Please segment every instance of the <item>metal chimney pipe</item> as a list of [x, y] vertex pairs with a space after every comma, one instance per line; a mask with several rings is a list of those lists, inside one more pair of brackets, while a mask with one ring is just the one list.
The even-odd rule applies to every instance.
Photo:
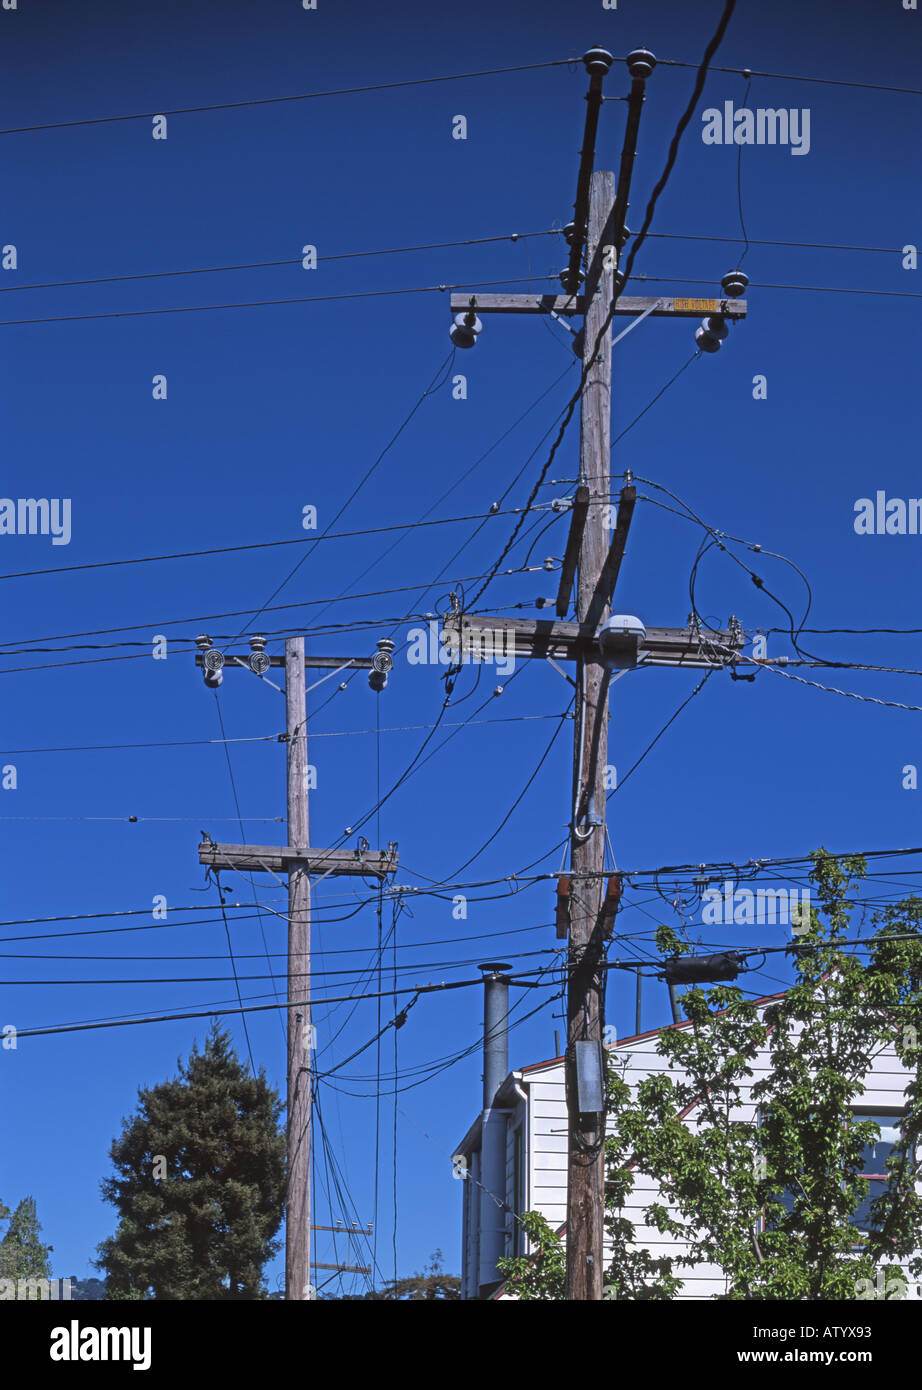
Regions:
[[487, 1298], [501, 1280], [496, 1262], [505, 1254], [508, 1212], [506, 1179], [507, 1113], [494, 1107], [497, 1092], [505, 1079], [508, 1069], [508, 978], [503, 972], [512, 968], [504, 963], [486, 963], [479, 966], [484, 975], [483, 1106], [481, 1129], [479, 1246], [477, 1254], [478, 1297]]
[[507, 1075], [508, 1069], [508, 1007], [509, 986], [508, 979], [502, 972], [510, 970], [511, 966], [505, 963], [484, 963], [478, 967], [484, 974], [483, 1094], [483, 1108], [488, 1109], [492, 1106], [497, 1090]]

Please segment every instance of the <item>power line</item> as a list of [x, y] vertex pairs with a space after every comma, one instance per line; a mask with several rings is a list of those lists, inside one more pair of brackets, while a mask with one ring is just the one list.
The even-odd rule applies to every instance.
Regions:
[[[567, 59], [389, 82], [279, 96], [209, 104], [45, 123], [28, 126], [0, 129], [0, 136], [56, 129], [73, 128], [183, 114], [193, 114], [287, 103], [347, 95], [353, 95], [526, 71], [532, 71], [556, 67], [569, 67], [576, 60]], [[803, 75], [783, 74], [742, 68], [712, 67], [711, 71], [792, 81], [797, 81], [902, 94], [922, 95], [922, 90], [886, 85]], [[698, 68], [699, 63], [659, 58], [658, 66]]]
[[[181, 985], [207, 983], [271, 982], [287, 978], [285, 970], [272, 970], [271, 963], [266, 974], [235, 974], [226, 975], [155, 977], [151, 976], [47, 979], [4, 979], [4, 987], [23, 986], [27, 987], [102, 985], [130, 986], [139, 985]], [[426, 969], [451, 970], [469, 968], [477, 963], [476, 958], [466, 958], [458, 961], [412, 962], [404, 966], [404, 972]], [[316, 981], [334, 977], [348, 977], [338, 981], [337, 987], [343, 987], [351, 982], [349, 977], [361, 977], [365, 972], [354, 967], [350, 969], [314, 970], [300, 978]], [[538, 950], [512, 953], [517, 961], [554, 952], [554, 948], [548, 947]], [[92, 956], [62, 957], [71, 961], [77, 959], [91, 962], [102, 958]], [[226, 955], [207, 958], [227, 961]], [[30, 959], [56, 959], [39, 956]], [[322, 996], [315, 1002], [324, 1003]], [[372, 1038], [366, 1047], [377, 1040]], [[4, 960], [18, 958], [4, 956]], [[280, 1000], [279, 1008], [286, 1007]]]
[[695, 234], [687, 234], [656, 232], [650, 231], [647, 236], [652, 239], [667, 239], [748, 245], [784, 248], [817, 249], [881, 253], [898, 255], [903, 253], [904, 248], [894, 247], [864, 246], [849, 244], [820, 243], [784, 240], [775, 240]]
[[[324, 534], [314, 537], [302, 537], [257, 543], [247, 543], [231, 546], [193, 551], [168, 553], [106, 561], [89, 562], [82, 564], [0, 574], [0, 580], [118, 567], [170, 560], [192, 558], [293, 545], [317, 544], [322, 540], [335, 540], [368, 536], [369, 532], [366, 528], [361, 530]], [[374, 527], [375, 534], [453, 524], [474, 520], [488, 520], [494, 515], [514, 515], [521, 509], [511, 508], [501, 512], [463, 515], [455, 517]], [[262, 610], [244, 610], [258, 615]], [[281, 605], [288, 608], [296, 605]]]
[[[17, 643], [30, 642], [61, 641], [78, 637], [110, 635], [116, 633], [168, 627], [174, 624], [199, 624], [223, 619], [255, 615], [257, 609], [248, 609], [167, 619], [153, 620], [115, 627], [28, 638], [20, 638], [0, 643], [0, 655], [16, 653]], [[380, 597], [422, 588], [420, 582], [356, 594], [346, 594], [330, 598], [303, 600], [263, 608], [263, 613], [330, 605], [342, 602], [352, 602], [359, 599]], [[540, 572], [545, 568], [542, 564], [503, 571], [503, 575]], [[289, 627], [265, 633], [266, 636], [279, 637], [295, 635]], [[459, 577], [456, 582], [461, 583], [476, 582], [483, 578], [483, 574]], [[168, 642], [194, 642], [195, 638], [182, 636], [168, 636]], [[310, 538], [297, 538], [282, 544], [304, 543]], [[435, 585], [431, 583], [422, 589], [424, 594]], [[140, 645], [140, 643], [118, 643], [113, 645]], [[231, 636], [225, 633], [224, 640], [231, 640]]]
[[624, 775], [609, 795], [608, 800], [617, 793], [635, 770], [651, 751], [656, 744], [687, 706], [700, 692], [714, 673], [714, 668], [710, 668], [704, 675], [689, 695], [677, 708]]
[[[166, 920], [136, 926], [98, 927], [65, 932], [37, 933], [0, 938], [0, 944], [15, 943], [30, 940], [48, 940], [77, 937], [165, 930], [179, 927], [215, 925], [207, 920], [179, 921]], [[134, 913], [115, 913], [111, 914], [87, 914], [73, 918], [34, 919], [37, 923], [76, 920], [104, 920], [110, 917], [115, 918], [124, 915], [137, 915]], [[340, 922], [350, 920], [359, 914], [366, 905], [367, 901], [361, 901], [342, 917], [319, 916], [315, 913], [315, 920], [322, 922]], [[270, 908], [265, 904], [259, 903], [260, 910], [270, 911], [284, 920], [288, 920], [286, 915]], [[194, 910], [207, 910], [209, 904], [202, 904]], [[248, 907], [249, 904], [228, 904], [234, 907]], [[238, 920], [252, 920], [254, 913]], [[150, 914], [150, 909], [143, 909], [143, 913]], [[29, 924], [30, 919], [24, 919], [23, 924]]]
[[[216, 712], [230, 785], [242, 842], [246, 842], [246, 836], [227, 737], [219, 692], [215, 688], [214, 695]], [[237, 968], [232, 945], [230, 928], [224, 908], [224, 893], [220, 880], [220, 870], [214, 870], [213, 877], [221, 906], [228, 951], [231, 961], [238, 997], [238, 1003], [242, 1004], [237, 977]], [[251, 884], [252, 903], [256, 909], [266, 962], [270, 972], [272, 968], [262, 911], [259, 906], [255, 884]], [[250, 1042], [246, 1016], [242, 1015], [243, 1027], [249, 1050]], [[286, 1036], [286, 1023], [279, 1014], [279, 1021], [284, 1043]], [[273, 988], [277, 1001], [280, 996], [273, 980]], [[251, 1067], [255, 1077], [256, 1073], [251, 1053]]]
[[283, 823], [285, 818], [280, 816], [267, 817], [241, 816], [225, 817], [199, 816], [179, 817], [123, 815], [0, 815], [0, 821], [17, 822], [93, 822], [164, 823], [190, 823], [199, 824], [204, 820], [220, 823], [226, 822], [237, 823], [241, 821], [253, 823]]
[[[310, 303], [322, 303], [437, 292], [441, 293], [473, 287], [468, 282], [430, 285], [387, 290], [360, 291], [317, 296], [304, 296], [215, 304], [174, 306], [140, 310], [99, 312], [87, 314], [48, 316], [18, 320], [0, 320], [0, 326], [24, 326], [41, 324], [128, 318], [182, 313]], [[531, 283], [537, 280], [550, 280], [553, 276], [531, 276], [485, 282], [487, 286], [496, 286]]]
[[[922, 634], [922, 628], [804, 628], [799, 629], [800, 633], [819, 635], [917, 635]], [[778, 633], [787, 634], [788, 629], [772, 628], [759, 629], [767, 634]]]
[[[762, 289], [766, 288], [810, 292], [817, 292], [917, 299], [922, 298], [922, 294], [916, 293], [845, 287], [829, 287], [810, 285], [782, 284], [750, 281], [749, 288]], [[655, 283], [677, 283], [711, 285], [713, 281], [700, 279], [691, 279], [687, 276], [673, 277], [637, 275], [632, 278], [636, 281]]]
[[[765, 856], [741, 862], [728, 860], [659, 865], [651, 868], [622, 868], [618, 870], [626, 881], [661, 876], [699, 878], [703, 875], [717, 876], [744, 873], [755, 875], [774, 868], [810, 867], [814, 863], [813, 855]], [[557, 871], [552, 871], [526, 876], [526, 869], [515, 874], [455, 883], [445, 880], [430, 880], [428, 887], [401, 885], [391, 891], [413, 898], [444, 895], [450, 889], [470, 889], [503, 885], [507, 891], [493, 897], [509, 901], [510, 893], [557, 879]], [[148, 906], [143, 908], [90, 913], [61, 915], [0, 921], [0, 928], [21, 925], [44, 925], [64, 922], [110, 920], [141, 915], [151, 915], [152, 909]], [[74, 935], [118, 934], [130, 931], [213, 924], [193, 919], [152, 923], [137, 927], [100, 928], [85, 932], [61, 933], [0, 938], [0, 944], [36, 939], [52, 939]], [[855, 848], [829, 852], [833, 858], [858, 857], [868, 860], [922, 855], [922, 846], [877, 849]], [[170, 913], [218, 911], [216, 904], [195, 904], [169, 909]], [[358, 904], [351, 916], [376, 900], [376, 894], [372, 893]], [[227, 903], [225, 908], [245, 910], [252, 905], [243, 903]], [[868, 872], [864, 881], [872, 882], [883, 877], [881, 873]], [[444, 944], [440, 942], [406, 943], [407, 946]], [[516, 930], [528, 931], [541, 929], [550, 923]], [[901, 871], [905, 873], [922, 873], [921, 869]], [[480, 939], [474, 937], [451, 940]], [[277, 913], [283, 920], [285, 913]]]
[[[107, 311], [70, 315], [43, 316], [16, 320], [0, 320], [0, 326], [24, 326], [156, 316], [160, 315], [318, 303], [327, 303], [427, 293], [442, 293], [474, 287], [468, 281], [394, 289], [357, 291], [315, 296], [293, 296], [251, 301], [236, 301], [213, 304], [170, 306], [136, 310]], [[773, 289], [915, 299], [922, 298], [922, 294], [851, 287], [836, 287], [760, 282], [750, 281], [750, 289]], [[625, 277], [625, 283], [677, 283], [711, 285], [711, 280], [637, 274]], [[477, 282], [477, 289], [528, 283], [555, 278], [548, 275], [528, 276]]]
[[574, 59], [561, 60], [429, 77], [288, 95], [142, 112], [47, 123], [23, 127], [0, 129], [0, 136], [53, 129], [70, 128], [183, 114], [191, 114], [285, 103], [403, 88], [495, 75], [570, 65]]
[[[745, 258], [750, 248], [750, 243], [744, 217], [742, 187], [742, 153], [743, 147], [740, 143], [737, 148], [737, 201], [740, 226], [744, 242], [744, 248], [739, 257], [736, 268], [740, 269]], [[751, 75], [746, 77], [746, 85], [742, 103], [743, 107], [748, 108], [748, 103], [752, 80]]]
[[[204, 746], [219, 746], [223, 742], [229, 743], [278, 742], [279, 736], [274, 734], [247, 738], [154, 741], [146, 742], [3, 749], [5, 756], [33, 755], [64, 752], [109, 751]], [[503, 724], [535, 721], [558, 718], [556, 714], [538, 713], [441, 724], [444, 729], [495, 724]], [[311, 739], [361, 736], [374, 734], [377, 730], [369, 728], [351, 730], [311, 731]], [[415, 724], [406, 726], [382, 726], [380, 733], [399, 733], [425, 731], [431, 728], [431, 724]], [[138, 820], [163, 820], [192, 821], [209, 820], [215, 822], [237, 818], [207, 817], [139, 817]], [[123, 820], [127, 817], [0, 817], [0, 818], [1, 819], [100, 819]], [[260, 818], [246, 817], [245, 820], [263, 820], [283, 823], [285, 817], [270, 817]]]
[[[331, 535], [330, 529], [342, 516], [390, 451], [415, 416], [425, 400], [441, 388], [451, 371], [456, 349], [453, 345], [427, 387], [423, 391], [399, 425], [340, 506], [322, 533], [315, 538], [315, 544]], [[298, 559], [287, 575], [273, 590], [254, 616], [258, 618], [261, 614], [284, 589], [312, 552], [313, 546]]]
[[571, 699], [568, 709], [561, 715], [548, 743], [537, 764], [519, 793], [501, 821], [475, 852], [471, 855], [454, 871], [457, 875], [477, 859], [492, 844], [503, 829], [531, 787], [548, 757], [573, 707], [574, 700]]
[[[901, 702], [884, 700], [877, 697], [868, 696], [826, 685], [820, 682], [809, 680], [786, 670], [782, 667], [738, 653], [737, 660], [748, 663], [759, 669], [767, 669], [790, 680], [820, 690], [826, 693], [832, 693], [864, 703], [869, 703], [888, 708], [901, 709], [910, 712], [922, 712], [922, 706], [915, 706]], [[720, 648], [721, 643], [713, 643]], [[722, 648], [728, 652], [732, 649]]]
[[[439, 1066], [433, 1066], [422, 1076], [404, 1086], [395, 1087], [399, 1094], [426, 1084], [463, 1060], [479, 1049], [481, 1040], [477, 1041], [450, 1060]], [[510, 1034], [514, 1028], [520, 1026], [563, 996], [559, 988], [556, 993], [521, 1018], [512, 1020], [509, 1026]], [[334, 1091], [360, 1099], [370, 1099], [366, 1093], [350, 1091], [342, 1087], [328, 1083]], [[554, 983], [549, 981], [546, 988]]]
[[[229, 1014], [266, 1012], [288, 1007], [305, 1001], [288, 1001], [282, 1004], [249, 1004], [244, 1006], [160, 1015], [150, 1015], [139, 1018], [125, 1018], [29, 1029], [16, 1029], [17, 1038], [48, 1036], [118, 1027], [137, 1026], [148, 1023], [160, 1023], [212, 1017], [218, 1011], [222, 1016]], [[382, 996], [390, 998], [394, 994], [426, 994], [482, 985], [482, 978], [427, 985], [402, 987], [396, 991], [384, 991]], [[328, 998], [318, 1002], [328, 1003], [351, 1002], [354, 997], [349, 995], [338, 998]], [[364, 994], [359, 998], [366, 1000], [378, 998], [378, 994]], [[526, 971], [520, 974], [532, 974], [538, 972]]]
[[[104, 643], [74, 642], [59, 646], [43, 645], [18, 646], [11, 642], [4, 648], [0, 645], [0, 657], [31, 654], [63, 654], [82, 651], [98, 652], [122, 650], [129, 648], [142, 649], [140, 654], [150, 657], [155, 641], [187, 646], [187, 651], [181, 655], [193, 655], [192, 646], [198, 638], [177, 634], [159, 634], [157, 638], [126, 639]], [[339, 623], [311, 624], [311, 638], [324, 637], [337, 638], [345, 634], [364, 633], [388, 624], [418, 623], [432, 621], [440, 615], [429, 610], [422, 612], [405, 611], [397, 615], [377, 615]], [[559, 561], [548, 556], [543, 562], [520, 566], [502, 571], [499, 577], [507, 577], [516, 574], [551, 572], [557, 568]], [[260, 624], [262, 636], [274, 643], [291, 636], [303, 635], [302, 626], [268, 630]], [[490, 612], [518, 610], [542, 606], [541, 598], [551, 602], [545, 594], [537, 600], [524, 600], [490, 607]], [[238, 631], [232, 634], [209, 633], [215, 643], [225, 646], [238, 641], [242, 634]], [[137, 631], [141, 624], [114, 630]], [[30, 642], [52, 640], [24, 638], [19, 641]], [[466, 581], [459, 577], [449, 582], [461, 584]], [[439, 581], [432, 581], [424, 592], [428, 592]], [[255, 610], [242, 610], [247, 615]], [[191, 619], [179, 619], [184, 622], [196, 621]], [[277, 605], [283, 609], [290, 605]]]
[[[367, 632], [392, 622], [391, 633], [407, 622], [435, 621], [436, 613], [428, 612], [423, 614], [404, 614], [395, 619], [384, 617], [352, 624], [340, 624], [318, 630], [312, 629], [312, 637], [340, 635], [344, 632]], [[0, 669], [0, 676], [13, 673], [60, 669], [133, 660], [150, 660], [151, 652], [146, 650], [142, 652], [100, 657], [86, 657], [73, 660]], [[546, 561], [541, 565], [526, 567], [518, 567], [498, 572], [491, 577], [508, 577], [519, 573], [557, 570], [560, 562], [554, 561], [550, 564]], [[531, 602], [523, 601], [517, 604], [499, 605], [500, 608], [513, 609], [534, 606]], [[314, 713], [314, 718], [335, 696], [339, 687], [334, 687], [332, 694]], [[149, 643], [113, 643], [112, 647], [139, 646], [149, 647]], [[353, 667], [345, 678], [347, 682], [355, 677], [357, 670]], [[0, 652], [0, 657], [18, 654], [14, 648], [12, 651]], [[43, 649], [39, 648], [32, 651], [54, 653], [57, 649], [53, 648]], [[408, 638], [401, 644], [401, 648], [407, 645]]]
[[[650, 196], [640, 230], [632, 242], [623, 274], [619, 267], [615, 290], [610, 307], [601, 326], [591, 353], [583, 362], [578, 386], [565, 407], [562, 420], [546, 461], [531, 492], [524, 511], [517, 522], [511, 537], [496, 563], [497, 568], [516, 540], [525, 516], [530, 510], [551, 466], [564, 437], [591, 370], [597, 359], [605, 336], [614, 318], [621, 290], [630, 280], [634, 263], [650, 229], [658, 200], [667, 184], [676, 160], [681, 139], [690, 121], [705, 83], [710, 61], [722, 40], [735, 7], [735, 0], [727, 0], [716, 30], [708, 44], [698, 69], [692, 95], [675, 128], [662, 172]], [[491, 583], [489, 578], [480, 588], [472, 601], [476, 602]]]
[[693, 362], [701, 356], [701, 352], [696, 350], [680, 367], [650, 401], [611, 442], [611, 450], [622, 440], [631, 429], [637, 424]]
[[[779, 80], [796, 81], [877, 91], [922, 96], [922, 89], [916, 89], [822, 77], [776, 73], [752, 69], [714, 66], [709, 71], [739, 75], [746, 77], [765, 77]], [[657, 65], [692, 68], [698, 64], [677, 60], [657, 59]]]
[[[565, 370], [557, 376], [496, 440], [423, 512], [419, 520], [424, 520], [454, 492], [514, 431], [554, 389], [573, 368], [572, 361]], [[485, 524], [481, 522], [469, 539], [459, 547], [441, 569], [435, 581], [421, 590], [415, 602], [420, 603], [467, 547]], [[378, 565], [402, 543], [404, 536], [400, 536], [371, 562], [352, 583], [356, 583]], [[336, 601], [346, 601], [349, 589], [338, 594]], [[499, 501], [501, 505], [514, 483], [504, 491]]]
[[[0, 294], [44, 289], [82, 286], [239, 271], [257, 268], [272, 268], [302, 264], [302, 257], [294, 257], [254, 262], [180, 269], [68, 280], [64, 281], [17, 284], [0, 287]], [[561, 235], [558, 229], [552, 228], [540, 231], [494, 235], [490, 236], [345, 253], [324, 254], [318, 257], [318, 262], [329, 262], [485, 244], [507, 241], [513, 242], [541, 236]]]

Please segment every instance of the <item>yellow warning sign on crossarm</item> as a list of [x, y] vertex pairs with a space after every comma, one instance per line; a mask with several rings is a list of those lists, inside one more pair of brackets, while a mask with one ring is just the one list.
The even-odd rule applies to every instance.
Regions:
[[720, 301], [712, 299], [684, 299], [677, 298], [673, 300], [675, 312], [715, 313], [720, 311]]

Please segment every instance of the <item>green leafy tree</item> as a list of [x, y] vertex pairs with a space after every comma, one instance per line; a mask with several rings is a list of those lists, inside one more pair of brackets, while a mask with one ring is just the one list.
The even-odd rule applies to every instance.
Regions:
[[460, 1298], [460, 1279], [456, 1276], [445, 1273], [443, 1266], [443, 1253], [438, 1248], [430, 1257], [428, 1265], [413, 1275], [387, 1281], [379, 1287], [358, 1295], [320, 1294], [322, 1301], [413, 1301], [456, 1300]]
[[[663, 1031], [657, 1049], [682, 1079], [663, 1073], [644, 1079], [634, 1093], [615, 1087], [612, 1110], [619, 1139], [631, 1153], [635, 1170], [657, 1180], [662, 1200], [651, 1203], [644, 1218], [651, 1227], [687, 1242], [687, 1252], [674, 1263], [682, 1269], [708, 1262], [722, 1267], [730, 1299], [852, 1299], [863, 1281], [893, 1272], [897, 1258], [909, 1258], [916, 1273], [922, 1244], [922, 1202], [914, 1191], [915, 1151], [920, 1129], [920, 1050], [914, 1042], [920, 1018], [918, 967], [922, 960], [921, 901], [912, 898], [875, 916], [868, 962], [846, 944], [856, 884], [866, 873], [861, 857], [836, 859], [819, 849], [813, 856], [810, 921], [794, 953], [795, 983], [780, 999], [759, 1011], [735, 984], [686, 991], [681, 1004], [691, 1027]], [[881, 1136], [877, 1123], [856, 1117], [876, 1055], [891, 1045], [912, 1072], [899, 1141], [888, 1161], [888, 1188], [870, 1202], [867, 1230], [859, 1230], [852, 1219], [870, 1192], [862, 1171], [863, 1149]], [[765, 1073], [753, 1082], [753, 1059], [760, 1050], [768, 1057]], [[683, 1117], [695, 1105], [695, 1129]], [[744, 1110], [745, 1090], [756, 1112]], [[661, 938], [664, 952], [676, 944]], [[890, 940], [909, 932], [913, 940]]]
[[40, 1240], [41, 1225], [37, 1217], [35, 1198], [30, 1196], [23, 1199], [10, 1215], [10, 1210], [0, 1203], [0, 1221], [9, 1218], [9, 1224], [0, 1244], [0, 1279], [51, 1279], [49, 1255], [54, 1248]]
[[377, 1299], [411, 1301], [455, 1300], [460, 1298], [460, 1278], [444, 1272], [442, 1251], [438, 1248], [430, 1257], [428, 1265], [411, 1276], [389, 1281], [371, 1295]]
[[[681, 1000], [690, 1027], [663, 1029], [657, 1047], [669, 1070], [646, 1077], [633, 1092], [615, 1065], [609, 1069], [606, 1222], [612, 1257], [606, 1280], [607, 1298], [671, 1298], [682, 1285], [681, 1271], [706, 1263], [722, 1268], [730, 1299], [849, 1299], [875, 1296], [874, 1288], [904, 1290], [895, 1262], [902, 1259], [916, 1278], [922, 1273], [922, 1201], [916, 1192], [922, 1118], [922, 900], [914, 897], [876, 913], [866, 961], [844, 942], [865, 864], [860, 857], [837, 859], [818, 849], [813, 856], [810, 920], [794, 951], [795, 984], [779, 1000], [760, 1010], [735, 984], [687, 990]], [[910, 1073], [897, 1140], [887, 1164], [888, 1183], [872, 1200], [862, 1170], [863, 1149], [881, 1136], [878, 1125], [857, 1115], [875, 1056], [892, 1046]], [[520, 1298], [564, 1297], [564, 1249], [561, 1239], [536, 1213], [522, 1217], [536, 1254], [501, 1263]], [[634, 1227], [625, 1209], [637, 1176], [655, 1179], [660, 1195], [644, 1209], [645, 1225], [685, 1242], [685, 1254], [656, 1259], [634, 1244]], [[656, 942], [664, 957], [689, 950], [669, 928], [661, 927]], [[752, 1060], [760, 1053], [767, 1069], [755, 1080]], [[868, 1215], [860, 1230], [853, 1220], [862, 1203]], [[694, 1106], [695, 1129], [686, 1121]]]
[[566, 1265], [565, 1248], [560, 1236], [539, 1212], [531, 1211], [522, 1214], [519, 1221], [522, 1231], [533, 1247], [533, 1254], [502, 1258], [497, 1262], [500, 1274], [510, 1283], [510, 1292], [523, 1301], [564, 1299]]
[[280, 1246], [275, 1238], [283, 1217], [285, 1178], [285, 1137], [278, 1124], [282, 1102], [261, 1071], [257, 1078], [249, 1075], [234, 1053], [229, 1035], [214, 1021], [202, 1052], [194, 1048], [186, 1065], [180, 1059], [178, 1077], [149, 1089], [139, 1089], [139, 1108], [109, 1149], [116, 1175], [101, 1182], [102, 1194], [118, 1211], [119, 1223], [114, 1235], [100, 1244], [97, 1267], [106, 1272], [107, 1299], [230, 1300], [265, 1298], [262, 1269]]

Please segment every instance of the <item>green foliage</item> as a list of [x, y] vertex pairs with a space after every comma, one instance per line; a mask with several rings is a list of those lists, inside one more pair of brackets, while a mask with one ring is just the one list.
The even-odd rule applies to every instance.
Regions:
[[186, 1065], [180, 1059], [178, 1077], [139, 1092], [139, 1108], [109, 1149], [116, 1175], [101, 1182], [102, 1196], [116, 1208], [120, 1220], [115, 1234], [100, 1244], [97, 1267], [106, 1272], [106, 1299], [223, 1300], [265, 1298], [261, 1269], [280, 1246], [275, 1238], [284, 1214], [285, 1138], [278, 1125], [282, 1102], [263, 1074], [253, 1078], [239, 1062], [228, 1035], [214, 1022], [202, 1052], [194, 1048]]
[[0, 1221], [9, 1217], [9, 1224], [0, 1245], [0, 1279], [48, 1279], [52, 1277], [48, 1256], [54, 1246], [44, 1244], [40, 1239], [41, 1225], [38, 1220], [35, 1199], [30, 1196], [23, 1199], [12, 1213], [0, 1202]]
[[75, 1301], [103, 1301], [106, 1296], [105, 1282], [94, 1277], [79, 1281], [75, 1276], [71, 1276], [72, 1282], [72, 1289], [71, 1298]]
[[[914, 1155], [922, 1120], [919, 966], [922, 961], [922, 939], [896, 942], [887, 938], [922, 928], [922, 902], [914, 898], [878, 913], [868, 964], [842, 945], [854, 903], [851, 893], [866, 869], [860, 857], [837, 860], [818, 849], [813, 856], [811, 923], [795, 954], [795, 985], [761, 1014], [736, 985], [689, 989], [681, 999], [689, 1028], [663, 1030], [657, 1049], [681, 1079], [662, 1072], [642, 1080], [633, 1096], [624, 1084], [609, 1086], [618, 1147], [633, 1158], [635, 1171], [657, 1180], [661, 1199], [647, 1207], [645, 1219], [652, 1228], [687, 1241], [688, 1249], [676, 1269], [712, 1262], [723, 1269], [730, 1299], [855, 1299], [857, 1281], [887, 1270], [894, 1258], [910, 1258], [913, 1274], [922, 1266], [922, 1202], [913, 1189]], [[860, 1174], [862, 1147], [880, 1135], [874, 1122], [852, 1120], [876, 1055], [889, 1044], [912, 1070], [902, 1141], [889, 1161], [889, 1190], [872, 1203], [870, 1232], [864, 1234], [849, 1222], [869, 1187]], [[768, 1070], [753, 1083], [752, 1057], [764, 1048]], [[741, 1109], [744, 1085], [758, 1110]], [[690, 1128], [683, 1116], [694, 1105], [696, 1128]], [[632, 1180], [622, 1164], [614, 1176], [626, 1184]]]
[[[605, 1299], [660, 1300], [672, 1298], [680, 1284], [669, 1258], [653, 1257], [645, 1247], [634, 1243], [634, 1224], [622, 1214], [628, 1198], [633, 1189], [634, 1177], [629, 1165], [633, 1155], [629, 1127], [615, 1129], [606, 1139], [606, 1179], [604, 1224], [611, 1255], [604, 1286]], [[607, 1109], [609, 1114], [618, 1113], [630, 1103], [630, 1087], [609, 1067], [607, 1082]], [[675, 944], [664, 936], [662, 950], [674, 954]]]
[[[844, 942], [865, 864], [861, 857], [834, 858], [821, 849], [812, 854], [810, 927], [796, 939], [793, 987], [760, 1011], [735, 984], [690, 989], [681, 997], [688, 1027], [663, 1029], [656, 1048], [669, 1067], [642, 1080], [633, 1091], [610, 1058], [607, 1099], [609, 1117], [605, 1223], [611, 1254], [604, 1296], [619, 1299], [669, 1299], [682, 1287], [681, 1272], [706, 1263], [724, 1271], [728, 1299], [847, 1299], [876, 1296], [861, 1289], [901, 1290], [896, 1261], [905, 1260], [912, 1275], [922, 1276], [922, 1198], [916, 1193], [916, 1153], [922, 1144], [922, 899], [912, 897], [875, 914], [866, 962]], [[891, 1046], [912, 1075], [905, 1094], [901, 1138], [888, 1162], [889, 1187], [870, 1204], [869, 1230], [861, 1231], [850, 1221], [869, 1189], [861, 1173], [863, 1147], [880, 1137], [877, 1124], [856, 1117], [876, 1055]], [[513, 1294], [522, 1299], [563, 1299], [565, 1290], [564, 1241], [537, 1212], [521, 1218], [536, 1253], [500, 1262]], [[644, 1225], [685, 1243], [683, 1255], [655, 1258], [635, 1241], [634, 1225], [624, 1211], [637, 1179], [654, 1179], [660, 1192], [643, 1211]], [[669, 927], [659, 928], [656, 945], [665, 958], [689, 950]], [[752, 1062], [759, 1053], [766, 1068], [756, 1080]]]
[[523, 1300], [558, 1300], [564, 1298], [566, 1261], [564, 1245], [561, 1238], [539, 1212], [524, 1212], [519, 1219], [522, 1230], [535, 1249], [532, 1255], [503, 1258], [497, 1262], [501, 1274], [511, 1285], [510, 1290], [516, 1298]]
[[413, 1301], [460, 1300], [460, 1278], [444, 1273], [442, 1251], [438, 1249], [430, 1256], [430, 1260], [423, 1270], [413, 1275], [387, 1281], [379, 1287], [357, 1295], [344, 1295], [322, 1291], [318, 1297], [323, 1301]]
[[460, 1298], [460, 1278], [444, 1273], [442, 1262], [442, 1251], [437, 1249], [430, 1258], [429, 1264], [423, 1270], [411, 1276], [389, 1281], [380, 1288], [365, 1294], [367, 1300], [427, 1301], [438, 1300], [456, 1300]]

